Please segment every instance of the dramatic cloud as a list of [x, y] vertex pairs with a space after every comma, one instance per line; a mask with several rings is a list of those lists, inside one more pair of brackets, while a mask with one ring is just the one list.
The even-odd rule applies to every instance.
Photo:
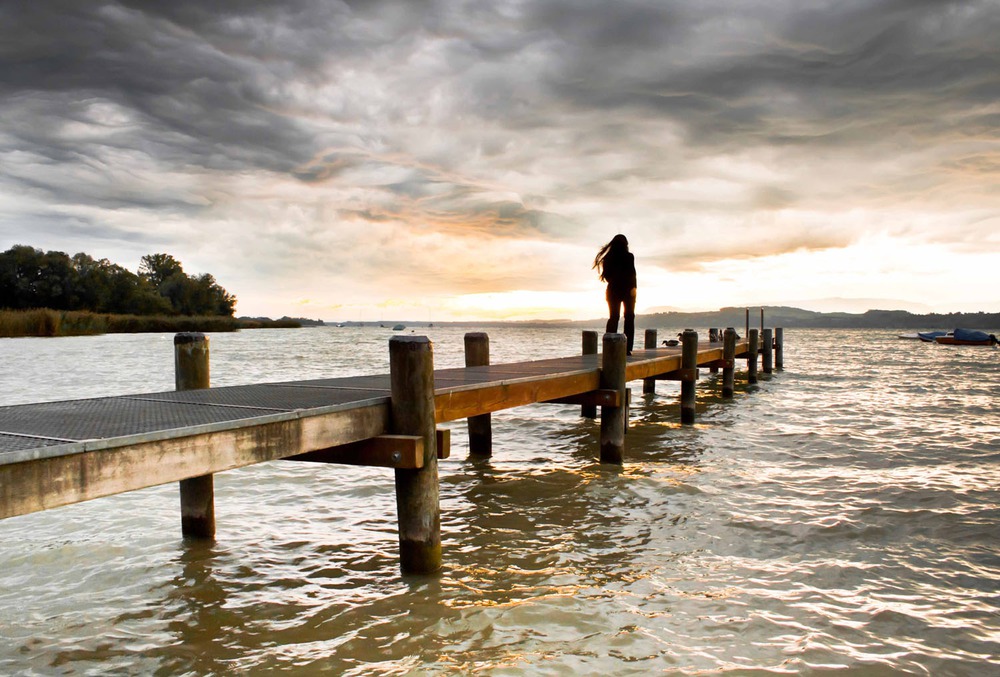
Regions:
[[[301, 305], [312, 314], [335, 318], [341, 309], [386, 304], [404, 308], [462, 307], [465, 295], [511, 293], [512, 304], [546, 291], [566, 294], [562, 315], [600, 315], [601, 289], [590, 268], [595, 250], [618, 231], [627, 232], [640, 264], [640, 308], [667, 304], [715, 307], [747, 302], [777, 303], [801, 294], [759, 281], [828, 267], [819, 296], [883, 296], [879, 283], [908, 300], [996, 309], [998, 296], [986, 282], [1000, 264], [1000, 15], [993, 1], [900, 0], [722, 1], [475, 0], [106, 1], [50, 0], [0, 4], [0, 243], [92, 253], [134, 268], [143, 253], [170, 251], [191, 270], [211, 272], [240, 299], [239, 313], [281, 315]], [[848, 270], [860, 246], [876, 246], [950, 262], [974, 277], [973, 285], [926, 279], [917, 261], [874, 279], [839, 274], [827, 251]]]

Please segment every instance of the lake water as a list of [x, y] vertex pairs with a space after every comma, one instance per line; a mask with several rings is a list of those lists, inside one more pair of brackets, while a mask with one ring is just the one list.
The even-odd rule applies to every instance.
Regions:
[[[275, 462], [216, 475], [217, 541], [207, 545], [181, 540], [176, 484], [0, 521], [0, 674], [147, 674], [520, 675], [751, 675], [827, 673], [859, 675], [1000, 675], [1000, 350], [903, 342], [890, 331], [785, 331], [785, 369], [747, 387], [739, 369], [735, 401], [721, 401], [720, 384], [704, 370], [698, 386], [698, 424], [680, 426], [677, 383], [661, 382], [651, 397], [635, 382], [624, 469], [598, 464], [597, 422], [580, 418], [578, 406], [536, 405], [494, 414], [494, 457], [469, 461], [464, 423], [452, 424], [452, 456], [440, 465], [444, 569], [433, 577], [401, 577], [398, 567], [392, 470]], [[0, 340], [0, 405], [173, 389], [172, 336], [164, 334]], [[388, 329], [319, 328], [211, 334], [212, 381], [215, 386], [388, 371]], [[576, 354], [581, 340], [577, 329], [489, 329], [493, 362]], [[438, 367], [461, 365], [463, 328], [418, 329], [432, 338]]]

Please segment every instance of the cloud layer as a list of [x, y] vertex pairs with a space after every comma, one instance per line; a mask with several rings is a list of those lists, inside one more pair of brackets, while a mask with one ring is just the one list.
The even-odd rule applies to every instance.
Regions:
[[909, 245], [1000, 255], [1000, 140], [1000, 15], [994, 2], [898, 1], [605, 2], [572, 0], [471, 1], [109, 2], [81, 3], [68, 0], [0, 5], [0, 245], [19, 243], [111, 257], [130, 267], [142, 254], [168, 250], [194, 271], [210, 271], [241, 299], [240, 312], [275, 312], [303, 297], [329, 306], [409, 298], [415, 306], [458, 294], [524, 290], [577, 292], [598, 287], [589, 267], [594, 251], [619, 230], [628, 233], [647, 280], [711, 270], [714, 264], [849, 247], [875, 234]]

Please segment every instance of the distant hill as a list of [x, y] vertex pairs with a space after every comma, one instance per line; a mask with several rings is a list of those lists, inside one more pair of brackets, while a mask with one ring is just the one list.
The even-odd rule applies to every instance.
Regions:
[[[830, 312], [826, 313], [785, 306], [764, 306], [765, 326], [789, 328], [820, 328], [916, 330], [952, 330], [958, 327], [993, 331], [1000, 330], [1000, 313], [946, 313], [918, 314], [897, 310], [869, 310], [863, 313]], [[733, 327], [739, 329], [746, 325], [746, 307], [727, 307], [716, 311], [696, 312], [671, 311], [637, 315], [637, 326], [645, 328], [691, 328], [700, 329]], [[604, 326], [605, 318], [595, 318], [588, 320], [472, 321], [438, 322], [437, 326], [459, 326], [478, 327], [501, 326], [534, 327], [563, 327], [568, 326], [598, 329]], [[760, 327], [760, 307], [750, 308], [750, 327]], [[371, 326], [379, 323], [366, 323], [348, 322], [343, 326]], [[408, 326], [416, 327], [427, 326], [424, 322], [402, 322]], [[384, 321], [384, 326], [391, 326], [397, 322]]]
[[325, 326], [325, 322], [321, 319], [293, 318], [284, 315], [279, 321], [291, 321], [299, 323], [301, 326], [306, 327]]
[[257, 324], [261, 326], [266, 326], [286, 328], [297, 328], [304, 327], [325, 326], [324, 320], [315, 320], [304, 318], [295, 318], [284, 316], [275, 321], [269, 317], [254, 317], [242, 316], [237, 319], [247, 325]]
[[[824, 313], [783, 306], [769, 307], [764, 306], [764, 326], [791, 328], [863, 328], [949, 330], [959, 327], [986, 329], [1000, 328], [1000, 313], [982, 313], [914, 314], [907, 311], [891, 310], [869, 310], [860, 314], [836, 312]], [[727, 307], [717, 311], [696, 313], [674, 312], [637, 316], [637, 324], [673, 327], [740, 327], [746, 324], [746, 308]], [[751, 308], [750, 313], [750, 327], [760, 326], [760, 308]]]

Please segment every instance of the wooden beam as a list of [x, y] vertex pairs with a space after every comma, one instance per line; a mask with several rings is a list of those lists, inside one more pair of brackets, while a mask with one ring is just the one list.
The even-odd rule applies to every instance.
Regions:
[[388, 431], [388, 405], [377, 404], [307, 417], [280, 415], [273, 420], [240, 427], [210, 430], [179, 437], [160, 439], [138, 436], [81, 443], [79, 452], [0, 465], [0, 519], [129, 491], [223, 471], [378, 436]]
[[618, 391], [609, 389], [598, 389], [592, 391], [545, 401], [544, 403], [553, 404], [564, 404], [600, 406], [609, 406], [614, 407], [621, 406], [621, 395]]
[[436, 395], [435, 399], [436, 421], [440, 423], [529, 404], [542, 402], [599, 389], [599, 371], [595, 369], [585, 371], [505, 381], [485, 387], [477, 386]]
[[422, 437], [413, 435], [393, 435], [387, 434], [339, 446], [309, 452], [288, 457], [283, 460], [394, 468], [405, 468], [414, 469], [423, 467], [423, 456], [424, 446]]
[[647, 361], [637, 362], [633, 361], [626, 364], [626, 381], [630, 381], [639, 379], [654, 378], [662, 374], [681, 368], [681, 353], [672, 353]]
[[442, 460], [450, 457], [451, 449], [451, 429], [436, 429], [436, 444], [437, 458]]

